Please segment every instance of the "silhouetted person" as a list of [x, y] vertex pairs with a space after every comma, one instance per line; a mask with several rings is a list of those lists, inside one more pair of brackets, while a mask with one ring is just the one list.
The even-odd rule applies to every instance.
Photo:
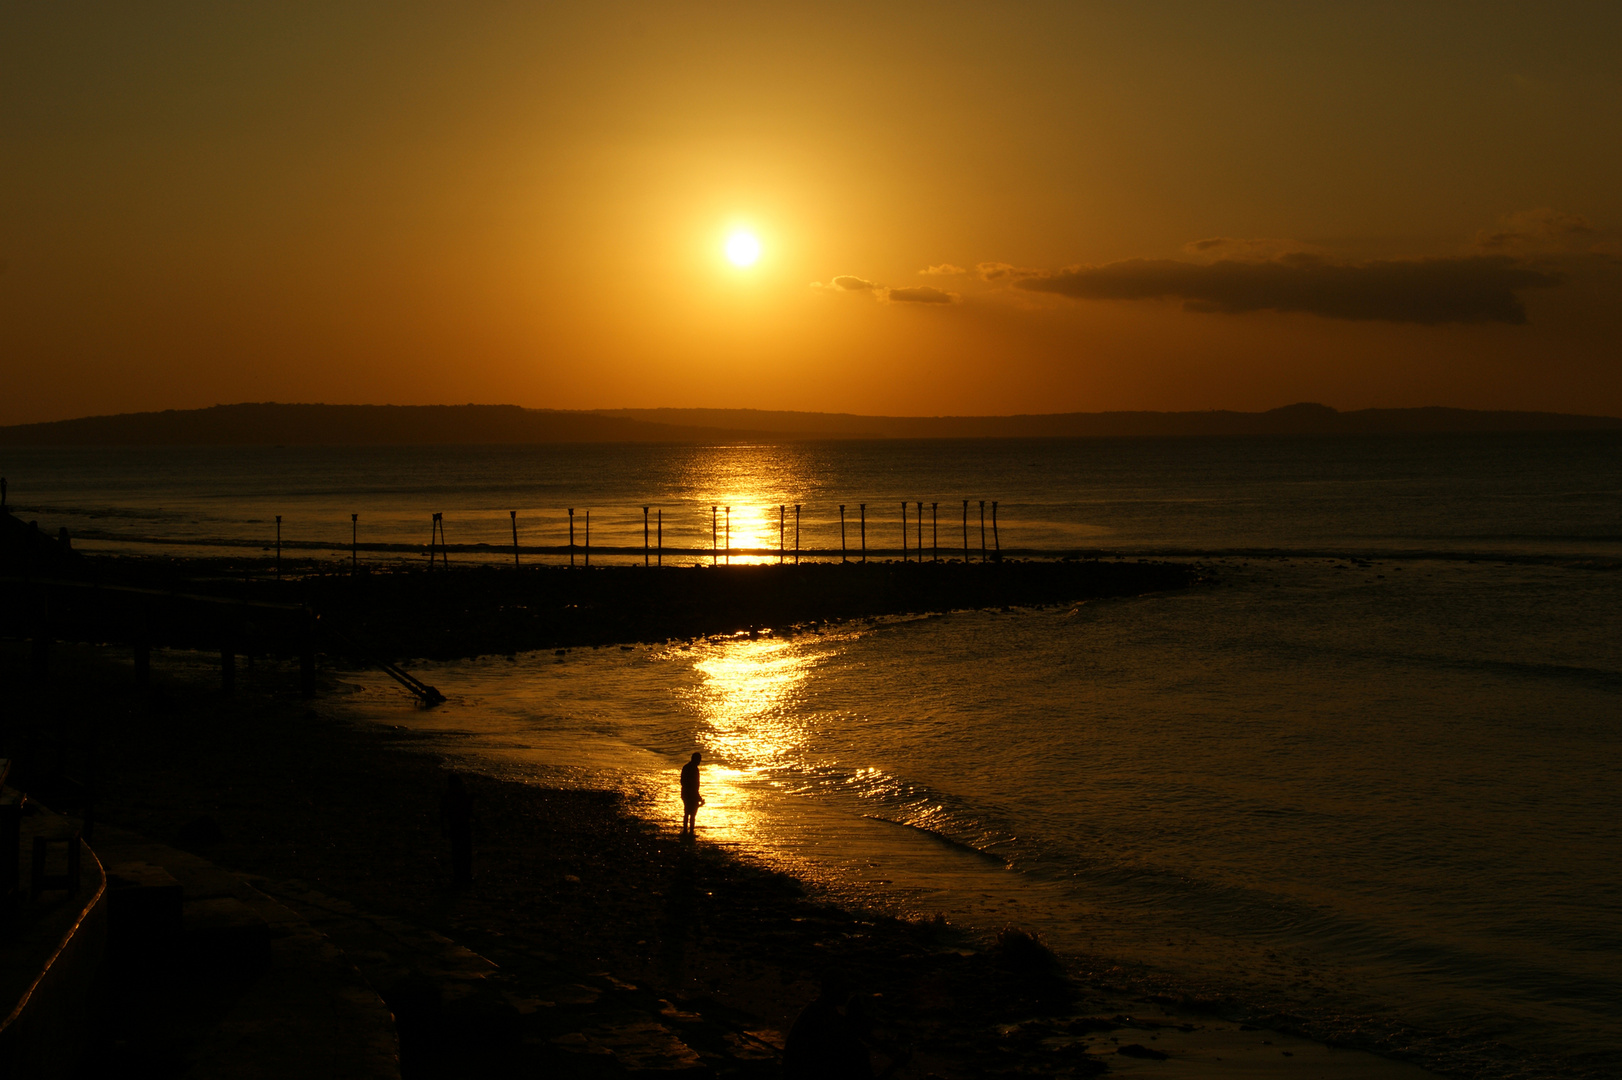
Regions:
[[451, 842], [452, 882], [457, 886], [470, 884], [472, 879], [472, 797], [466, 789], [461, 775], [453, 772], [448, 778], [445, 794], [442, 799], [442, 814], [445, 828]]
[[865, 1042], [865, 1018], [851, 1000], [851, 987], [840, 973], [832, 973], [824, 979], [819, 997], [806, 1006], [790, 1030], [785, 1043], [783, 1058], [785, 1080], [871, 1080], [873, 1074], [870, 1055]]
[[684, 810], [682, 829], [685, 832], [696, 830], [696, 810], [705, 803], [700, 794], [699, 773], [701, 754], [694, 751], [689, 761], [682, 767], [680, 779], [681, 794]]

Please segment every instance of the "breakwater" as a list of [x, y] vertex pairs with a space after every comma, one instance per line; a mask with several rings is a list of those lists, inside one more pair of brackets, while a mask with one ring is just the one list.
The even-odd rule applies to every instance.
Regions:
[[779, 631], [814, 622], [896, 614], [1004, 606], [1054, 604], [1185, 587], [1199, 576], [1188, 566], [1149, 562], [1005, 562], [988, 564], [871, 562], [864, 564], [740, 565], [650, 569], [623, 566], [580, 569], [537, 567], [515, 571], [479, 567], [451, 573], [367, 574], [310, 578], [301, 583], [312, 607], [380, 655], [445, 659], [556, 647], [681, 638], [767, 628]]

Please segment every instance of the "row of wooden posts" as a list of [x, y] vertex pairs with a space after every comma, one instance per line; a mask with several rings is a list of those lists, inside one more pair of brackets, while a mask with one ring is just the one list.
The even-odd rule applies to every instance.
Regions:
[[[924, 561], [923, 534], [924, 502], [900, 502], [901, 515], [902, 561]], [[730, 561], [730, 506], [712, 505], [712, 541], [709, 551], [713, 564]], [[662, 565], [663, 547], [662, 510], [644, 506], [644, 565]], [[997, 517], [998, 501], [990, 501], [991, 547], [987, 542], [986, 500], [979, 500], [979, 544], [980, 562], [1001, 558]], [[786, 548], [787, 504], [779, 504], [779, 565], [790, 559], [798, 566], [802, 552], [800, 530], [802, 504], [794, 504], [793, 549]], [[568, 508], [570, 566], [576, 566], [576, 552], [581, 552], [583, 566], [590, 566], [590, 510], [583, 511], [584, 545], [576, 545], [576, 509]], [[429, 552], [431, 567], [436, 557], [443, 566], [449, 567], [442, 513], [432, 513]], [[867, 562], [866, 502], [857, 505], [858, 542], [857, 561]], [[962, 553], [964, 562], [971, 561], [970, 524], [970, 500], [962, 500]], [[940, 561], [938, 502], [930, 502], [931, 561]], [[840, 504], [840, 562], [850, 562], [847, 534], [847, 504]], [[520, 566], [520, 550], [516, 510], [510, 510], [514, 567]], [[358, 514], [352, 512], [351, 563], [353, 573], [358, 567]], [[282, 515], [276, 515], [275, 575], [280, 578]], [[911, 550], [908, 545], [909, 505], [915, 506], [916, 538]], [[724, 545], [721, 515], [724, 511]]]

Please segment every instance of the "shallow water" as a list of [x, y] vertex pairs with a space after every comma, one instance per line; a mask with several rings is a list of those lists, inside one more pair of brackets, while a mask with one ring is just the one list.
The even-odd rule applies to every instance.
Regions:
[[[434, 713], [417, 712], [368, 679], [365, 711], [381, 720], [459, 733], [442, 745], [501, 774], [617, 786], [638, 794], [646, 813], [676, 820], [674, 769], [695, 746], [707, 758], [705, 836], [760, 854], [844, 894], [989, 928], [1010, 921], [1036, 928], [1063, 951], [1144, 965], [1183, 987], [1215, 990], [1353, 1026], [1403, 1023], [1545, 1049], [1622, 1049], [1613, 1008], [1622, 997], [1622, 799], [1613, 781], [1622, 760], [1615, 729], [1622, 669], [1590, 650], [1616, 640], [1622, 581], [1611, 571], [1387, 559], [1354, 571], [1300, 559], [1225, 566], [1218, 584], [1189, 593], [1044, 610], [894, 620], [818, 635], [536, 655], [439, 666], [425, 672], [452, 700]], [[1535, 611], [1555, 625], [1525, 626]]]
[[[1215, 582], [1186, 592], [1045, 610], [953, 613], [805, 632], [421, 666], [451, 701], [422, 713], [382, 680], [359, 674], [354, 704], [371, 719], [443, 732], [442, 751], [504, 776], [620, 787], [650, 816], [677, 821], [675, 770], [693, 748], [706, 755], [704, 836], [819, 880], [838, 895], [988, 928], [1018, 922], [1088, 963], [1125, 963], [1183, 989], [1219, 991], [1368, 1035], [1416, 1025], [1487, 1055], [1589, 1053], [1592, 1068], [1622, 1070], [1622, 797], [1616, 783], [1622, 754], [1622, 441], [1614, 436], [1517, 436], [1504, 438], [844, 444], [740, 448], [564, 448], [244, 451], [192, 463], [178, 450], [133, 463], [6, 458], [16, 503], [30, 500], [44, 526], [99, 527], [109, 548], [139, 534], [243, 538], [273, 504], [313, 520], [359, 500], [410, 536], [406, 500], [445, 508], [452, 529], [506, 528], [509, 503], [550, 522], [548, 507], [593, 504], [639, 542], [643, 491], [656, 490], [670, 522], [708, 529], [711, 500], [730, 500], [736, 537], [775, 535], [777, 502], [804, 501], [807, 533], [837, 529], [837, 503], [999, 497], [1003, 546], [1098, 545], [1133, 554], [1207, 551]], [[172, 517], [145, 514], [122, 469], [154, 473]], [[342, 480], [362, 466], [370, 484], [352, 495]], [[1548, 1057], [1524, 1072], [1559, 1075]]]

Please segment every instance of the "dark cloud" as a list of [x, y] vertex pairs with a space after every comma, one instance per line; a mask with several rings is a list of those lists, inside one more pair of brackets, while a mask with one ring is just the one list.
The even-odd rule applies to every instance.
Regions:
[[1477, 247], [1489, 251], [1579, 250], [1593, 243], [1599, 237], [1599, 230], [1581, 216], [1548, 208], [1537, 208], [1514, 212], [1502, 218], [1496, 231], [1479, 233], [1476, 239]]
[[1308, 253], [1313, 254], [1325, 254], [1318, 249], [1294, 240], [1271, 238], [1239, 238], [1218, 236], [1197, 240], [1184, 245], [1184, 251], [1205, 261], [1214, 261], [1220, 259], [1231, 259], [1247, 261], [1264, 261], [1288, 254]]
[[930, 287], [917, 287], [915, 288], [892, 288], [888, 290], [888, 297], [891, 301], [900, 302], [933, 303], [952, 303], [956, 298], [954, 294]]
[[976, 274], [984, 281], [1011, 280], [1018, 280], [1022, 278], [1042, 275], [1043, 271], [1016, 267], [1011, 264], [999, 262], [981, 262], [976, 265]]
[[1182, 299], [1188, 311], [1238, 313], [1264, 310], [1308, 313], [1330, 318], [1426, 324], [1496, 322], [1521, 325], [1527, 321], [1517, 290], [1559, 285], [1563, 277], [1502, 255], [1338, 263], [1310, 253], [1294, 252], [1263, 261], [1224, 259], [1208, 263], [1161, 260], [1131, 260], [1094, 267], [1079, 267], [1015, 280], [1015, 288], [1082, 299]]
[[846, 291], [873, 291], [881, 287], [877, 284], [851, 275], [840, 275], [831, 279], [831, 286]]

